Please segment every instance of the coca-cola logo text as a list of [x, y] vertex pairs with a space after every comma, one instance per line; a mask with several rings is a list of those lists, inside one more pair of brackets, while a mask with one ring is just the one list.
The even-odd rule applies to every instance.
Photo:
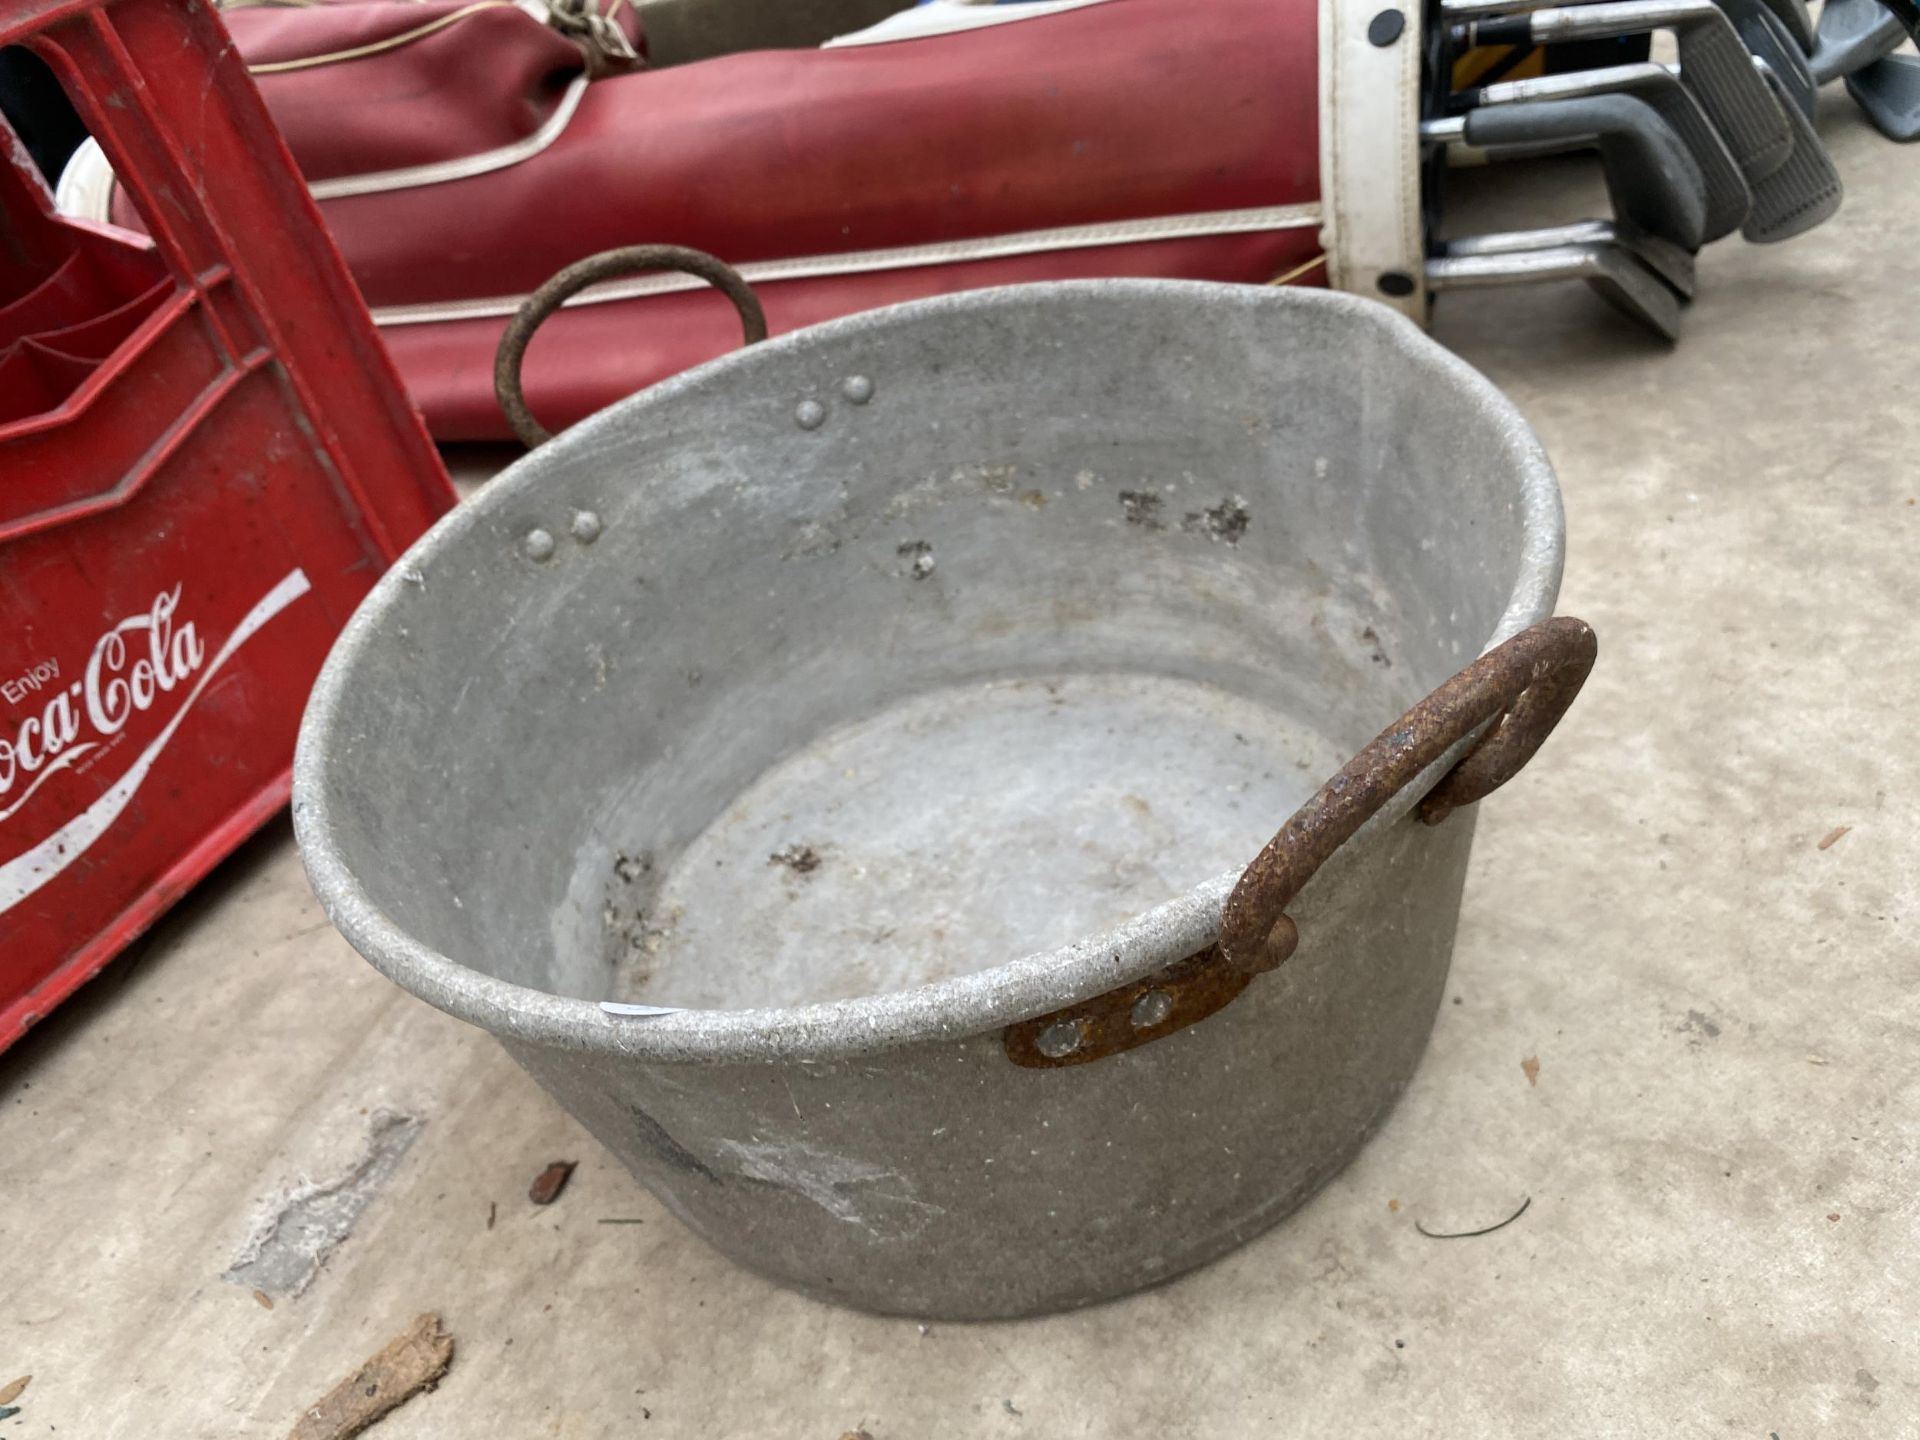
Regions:
[[[205, 660], [204, 646], [192, 621], [175, 623], [182, 587], [157, 594], [146, 613], [125, 618], [96, 641], [80, 679], [51, 694], [38, 713], [21, 720], [9, 738], [0, 722], [0, 821], [12, 817], [43, 781], [120, 733], [133, 716], [147, 711], [201, 668]], [[60, 669], [57, 662], [44, 662], [31, 672], [57, 678]]]

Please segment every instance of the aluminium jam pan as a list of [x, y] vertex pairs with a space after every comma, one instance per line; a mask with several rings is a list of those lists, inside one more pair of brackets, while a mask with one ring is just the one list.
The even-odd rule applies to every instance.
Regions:
[[1524, 763], [1575, 693], [1594, 655], [1589, 629], [1551, 616], [1562, 560], [1562, 515], [1552, 470], [1517, 412], [1487, 381], [1384, 307], [1336, 293], [1101, 280], [968, 293], [865, 314], [749, 347], [609, 408], [532, 453], [437, 526], [379, 584], [341, 638], [312, 697], [296, 765], [295, 820], [312, 881], [334, 924], [382, 972], [428, 1002], [488, 1030], [692, 1229], [740, 1263], [822, 1299], [929, 1318], [998, 1318], [1084, 1305], [1171, 1277], [1236, 1246], [1294, 1209], [1352, 1156], [1404, 1088], [1424, 1048], [1446, 977], [1473, 825], [1471, 803]]

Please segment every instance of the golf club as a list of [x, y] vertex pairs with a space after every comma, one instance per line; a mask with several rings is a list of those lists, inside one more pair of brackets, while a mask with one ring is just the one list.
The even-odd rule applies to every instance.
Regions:
[[1828, 0], [1819, 18], [1817, 46], [1809, 62], [1815, 81], [1822, 84], [1853, 74], [1894, 52], [1907, 37], [1898, 19], [1878, 0]]
[[1474, 109], [1464, 117], [1463, 138], [1467, 144], [1481, 147], [1549, 141], [1580, 141], [1596, 145], [1601, 155], [1608, 192], [1617, 216], [1692, 251], [1703, 243], [1707, 206], [1706, 186], [1697, 163], [1679, 138], [1649, 105], [1630, 96], [1613, 94], [1558, 100], [1519, 101]]
[[1439, 257], [1491, 256], [1508, 255], [1562, 246], [1589, 244], [1618, 246], [1630, 252], [1658, 276], [1682, 300], [1691, 300], [1696, 292], [1696, 270], [1694, 257], [1680, 246], [1620, 222], [1594, 219], [1524, 231], [1494, 232], [1440, 242], [1435, 255]]
[[1846, 78], [1848, 93], [1865, 112], [1876, 127], [1889, 138], [1904, 143], [1920, 138], [1920, 56], [1890, 55]]
[[[1479, 16], [1520, 13], [1543, 8], [1556, 0], [1441, 0], [1442, 18], [1455, 21]], [[1816, 32], [1806, 0], [1761, 0], [1806, 51], [1810, 54], [1816, 42]], [[1557, 0], [1561, 4], [1575, 5], [1590, 2], [1590, 0]]]
[[1656, 274], [1626, 250], [1616, 245], [1588, 243], [1558, 246], [1510, 254], [1445, 256], [1426, 261], [1425, 274], [1428, 291], [1515, 286], [1564, 279], [1581, 279], [1616, 308], [1670, 340], [1678, 339], [1681, 304], [1674, 293]]
[[1699, 167], [1708, 201], [1702, 242], [1711, 242], [1736, 231], [1746, 218], [1752, 202], [1751, 189], [1724, 142], [1690, 92], [1663, 65], [1647, 62], [1500, 82], [1455, 93], [1453, 103], [1465, 109], [1518, 101], [1560, 99], [1610, 93], [1627, 94], [1649, 105], [1683, 142]]
[[[1743, 237], [1753, 243], [1773, 243], [1796, 236], [1830, 218], [1839, 207], [1843, 194], [1842, 183], [1829, 155], [1814, 130], [1812, 121], [1796, 106], [1788, 102], [1784, 108], [1796, 135], [1788, 162], [1770, 178], [1754, 185], [1754, 205], [1742, 229]], [[1753, 64], [1766, 83], [1779, 92], [1782, 82], [1765, 60], [1755, 56]]]
[[1790, 35], [1774, 13], [1759, 0], [1716, 0], [1733, 21], [1736, 29], [1752, 54], [1765, 61], [1780, 82], [1780, 89], [1810, 121], [1817, 116], [1818, 85], [1811, 71], [1807, 53]]
[[1566, 40], [1605, 38], [1654, 29], [1672, 30], [1678, 45], [1681, 79], [1695, 95], [1751, 184], [1758, 182], [1785, 164], [1795, 140], [1775, 93], [1753, 68], [1751, 54], [1725, 13], [1710, 0], [1603, 0], [1591, 5], [1544, 9], [1527, 14], [1472, 20], [1457, 28], [1466, 45], [1543, 45]]
[[1815, 23], [1806, 0], [1766, 0], [1767, 6], [1803, 54], [1811, 54], [1816, 44], [1817, 33]]

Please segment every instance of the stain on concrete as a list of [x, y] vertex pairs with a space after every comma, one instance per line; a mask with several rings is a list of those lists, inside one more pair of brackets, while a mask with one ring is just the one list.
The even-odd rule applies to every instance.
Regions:
[[223, 1276], [225, 1281], [274, 1298], [289, 1299], [303, 1293], [333, 1250], [345, 1239], [372, 1199], [390, 1178], [425, 1124], [420, 1117], [383, 1110], [374, 1113], [365, 1147], [343, 1174], [327, 1181], [301, 1183], [267, 1206], [268, 1214]]
[[1675, 1029], [1688, 1037], [1688, 1044], [1694, 1048], [1700, 1048], [1710, 1041], [1717, 1039], [1722, 1034], [1722, 1027], [1714, 1018], [1697, 1009], [1689, 1009], [1684, 1020]]
[[921, 538], [899, 544], [895, 549], [898, 555], [909, 562], [902, 574], [917, 580], [925, 580], [933, 574], [937, 564], [931, 543]]

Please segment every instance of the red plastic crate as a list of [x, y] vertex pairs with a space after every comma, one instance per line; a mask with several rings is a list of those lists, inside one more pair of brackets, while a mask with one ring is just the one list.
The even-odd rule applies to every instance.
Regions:
[[0, 44], [27, 44], [52, 66], [147, 222], [152, 238], [57, 217], [42, 179], [0, 121], [0, 270], [0, 1050], [90, 976], [285, 802], [296, 729], [310, 685], [336, 633], [379, 573], [456, 498], [314, 206], [217, 16], [199, 0], [0, 0]]

